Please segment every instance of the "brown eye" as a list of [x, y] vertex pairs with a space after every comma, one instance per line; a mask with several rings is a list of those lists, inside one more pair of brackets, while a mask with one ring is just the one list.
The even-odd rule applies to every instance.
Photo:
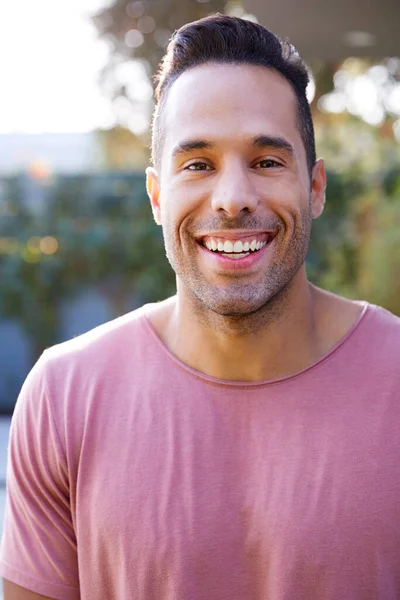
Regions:
[[206, 163], [200, 162], [195, 162], [197, 163], [192, 163], [186, 167], [186, 170], [193, 171], [204, 171], [209, 169], [210, 167]]
[[263, 169], [267, 169], [282, 166], [278, 162], [272, 159], [265, 159], [263, 160], [258, 162], [255, 166], [258, 166]]

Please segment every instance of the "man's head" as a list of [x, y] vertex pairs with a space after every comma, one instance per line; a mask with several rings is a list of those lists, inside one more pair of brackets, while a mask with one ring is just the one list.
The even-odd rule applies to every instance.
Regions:
[[310, 109], [306, 94], [306, 90], [309, 80], [308, 72], [304, 63], [294, 47], [286, 40], [280, 39], [261, 25], [243, 19], [221, 15], [215, 15], [183, 26], [173, 36], [156, 77], [157, 84], [156, 95], [157, 104], [153, 118], [152, 149], [153, 164], [160, 169], [162, 151], [166, 125], [164, 117], [165, 101], [170, 87], [182, 73], [197, 66], [208, 63], [255, 65], [275, 70], [285, 77], [292, 87], [296, 96], [298, 115], [298, 126], [306, 152], [308, 168], [310, 175], [316, 159], [314, 133]]
[[[167, 256], [177, 275], [178, 293], [191, 299], [199, 309], [205, 308], [221, 315], [245, 315], [256, 313], [303, 278], [312, 218], [319, 215], [323, 207], [325, 176], [322, 161], [316, 161], [311, 119], [305, 94], [307, 72], [291, 45], [282, 46], [276, 37], [254, 23], [228, 17], [216, 16], [186, 26], [177, 33], [164, 61], [159, 83], [153, 143], [156, 169], [147, 169], [147, 186], [156, 222], [162, 225]], [[259, 49], [268, 40], [269, 53]]]

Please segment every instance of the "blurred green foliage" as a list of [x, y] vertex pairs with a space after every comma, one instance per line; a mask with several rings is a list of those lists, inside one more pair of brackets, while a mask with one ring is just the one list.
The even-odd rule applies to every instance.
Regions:
[[175, 286], [174, 276], [166, 260], [161, 230], [154, 224], [146, 194], [143, 176], [112, 173], [93, 176], [60, 176], [55, 181], [38, 183], [45, 201], [44, 211], [28, 211], [23, 177], [5, 180], [7, 200], [3, 204], [3, 214], [0, 218], [0, 317], [18, 320], [33, 343], [34, 357], [38, 357], [44, 348], [59, 341], [59, 306], [64, 299], [73, 297], [85, 286], [96, 285], [107, 298], [116, 316], [132, 308], [132, 297], [136, 305], [163, 298], [174, 292]]
[[[344, 215], [330, 236], [329, 246], [321, 254], [324, 264], [315, 275], [316, 282], [321, 286], [348, 297], [364, 299], [383, 306], [394, 313], [400, 316], [400, 167], [395, 167], [386, 173], [360, 177], [356, 195], [348, 195]], [[320, 233], [316, 227], [317, 239]], [[348, 192], [345, 186], [345, 196]], [[330, 200], [336, 201], [336, 196]]]

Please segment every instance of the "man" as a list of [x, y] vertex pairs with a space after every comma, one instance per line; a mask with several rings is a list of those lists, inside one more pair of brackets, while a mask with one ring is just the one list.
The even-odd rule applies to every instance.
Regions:
[[163, 229], [166, 251], [177, 278], [177, 296], [133, 312], [80, 337], [46, 351], [26, 381], [16, 407], [11, 432], [7, 506], [1, 565], [6, 600], [59, 599], [278, 600], [393, 600], [400, 597], [400, 368], [400, 320], [381, 308], [337, 297], [308, 284], [304, 267], [312, 219], [322, 214], [326, 179], [322, 160], [316, 160], [311, 116], [306, 98], [307, 72], [295, 49], [257, 24], [224, 16], [216, 16], [185, 26], [175, 34], [160, 70], [153, 133], [154, 168], [147, 169], [147, 185], [155, 220]]

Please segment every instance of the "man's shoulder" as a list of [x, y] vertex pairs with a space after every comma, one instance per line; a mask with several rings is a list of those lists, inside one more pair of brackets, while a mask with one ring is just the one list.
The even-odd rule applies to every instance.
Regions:
[[77, 364], [90, 363], [94, 366], [100, 359], [104, 360], [124, 350], [128, 351], [141, 343], [142, 338], [146, 333], [146, 315], [149, 305], [145, 305], [137, 309], [98, 326], [78, 336], [50, 347], [43, 353], [42, 362], [49, 364], [59, 364], [65, 366], [70, 363]]
[[396, 345], [400, 344], [400, 318], [388, 309], [365, 300], [351, 300], [342, 296], [334, 294], [323, 289], [312, 286], [318, 302], [320, 318], [325, 328], [333, 338], [343, 341], [349, 339], [356, 344], [368, 338], [370, 343], [369, 347], [378, 339], [384, 342], [384, 346]]
[[[78, 441], [82, 439], [86, 418], [92, 407], [96, 406], [96, 417], [105, 421], [110, 417], [111, 406], [130, 404], [148, 371], [143, 367], [153, 360], [153, 370], [148, 377], [154, 377], [157, 349], [158, 345], [153, 343], [154, 337], [146, 316], [152, 305], [145, 305], [140, 308], [101, 325], [79, 336], [48, 348], [36, 363], [25, 380], [16, 405], [16, 414], [30, 413], [33, 424], [47, 418], [51, 414], [65, 449], [67, 443], [63, 437], [65, 421], [69, 423], [76, 434]], [[37, 410], [40, 405], [44, 410]]]
[[352, 345], [352, 351], [356, 353], [360, 359], [365, 361], [365, 364], [374, 365], [379, 368], [391, 369], [392, 373], [396, 372], [400, 375], [400, 318], [385, 308], [372, 304], [368, 304], [365, 310], [361, 321], [359, 325], [357, 335], [354, 336], [354, 345]]
[[380, 306], [372, 304], [368, 304], [367, 306], [365, 322], [366, 328], [370, 329], [371, 333], [384, 337], [390, 342], [400, 344], [400, 318], [388, 310]]

